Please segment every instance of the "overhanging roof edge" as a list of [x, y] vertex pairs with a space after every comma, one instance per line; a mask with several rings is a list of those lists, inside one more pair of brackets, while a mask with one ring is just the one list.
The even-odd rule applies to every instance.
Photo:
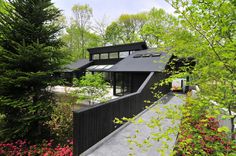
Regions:
[[115, 52], [119, 52], [133, 50], [133, 51], [140, 50], [144, 50], [148, 48], [146, 42], [134, 42], [136, 43], [123, 44], [110, 46], [100, 47], [86, 49], [88, 50], [90, 54], [108, 53]]

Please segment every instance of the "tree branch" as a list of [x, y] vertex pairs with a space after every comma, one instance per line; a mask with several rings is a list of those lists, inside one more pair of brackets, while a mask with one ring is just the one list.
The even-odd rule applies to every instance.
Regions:
[[168, 2], [172, 7], [179, 11], [184, 18], [190, 25], [195, 31], [196, 31], [209, 43], [210, 47], [218, 59], [218, 60], [222, 62], [226, 69], [231, 73], [233, 73], [233, 70], [225, 63], [216, 50], [212, 42], [210, 42], [210, 40], [202, 33], [204, 32], [201, 32], [198, 28], [194, 26], [192, 22], [190, 22], [190, 21], [182, 11], [181, 11], [172, 4], [169, 2]]

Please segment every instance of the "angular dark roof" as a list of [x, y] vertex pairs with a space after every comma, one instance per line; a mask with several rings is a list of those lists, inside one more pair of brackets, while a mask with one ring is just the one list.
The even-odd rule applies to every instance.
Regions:
[[165, 70], [166, 66], [170, 60], [170, 59], [172, 55], [165, 52], [157, 52], [156, 49], [149, 49], [145, 50], [139, 51], [125, 58], [116, 64], [111, 68], [107, 71], [114, 72], [160, 72]]
[[87, 59], [81, 59], [77, 61], [65, 66], [65, 70], [63, 71], [68, 72], [69, 72], [80, 69], [81, 68], [86, 67], [91, 63], [93, 62], [91, 61], [90, 61]]
[[88, 50], [90, 54], [95, 54], [106, 53], [115, 52], [130, 51], [144, 50], [148, 48], [147, 47], [146, 42], [135, 42], [137, 43], [132, 43], [119, 45], [109, 46], [104, 47], [90, 48], [86, 50]]

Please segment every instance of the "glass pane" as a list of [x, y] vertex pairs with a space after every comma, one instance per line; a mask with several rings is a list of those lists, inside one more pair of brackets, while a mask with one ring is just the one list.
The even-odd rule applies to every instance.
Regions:
[[118, 59], [118, 52], [114, 53], [110, 53], [110, 59]]
[[103, 53], [105, 54], [101, 54], [101, 59], [108, 59], [108, 53]]
[[99, 54], [94, 54], [93, 56], [93, 60], [99, 60]]
[[107, 66], [105, 65], [99, 65], [94, 69], [99, 70], [100, 70], [104, 68], [105, 67]]
[[105, 65], [107, 66], [103, 68], [107, 70], [109, 69], [114, 65]]
[[110, 83], [112, 78], [111, 77], [111, 73], [109, 72], [104, 72], [104, 77], [105, 81], [106, 81]]
[[124, 58], [128, 56], [129, 56], [129, 52], [127, 51], [125, 52], [120, 52], [120, 58]]
[[121, 73], [117, 73], [115, 74], [116, 78], [116, 88], [115, 92], [116, 90], [116, 95], [121, 95], [119, 96], [123, 95], [122, 84], [123, 83], [122, 80], [122, 74]]
[[88, 67], [87, 70], [91, 70], [97, 67], [97, 65], [95, 65]]

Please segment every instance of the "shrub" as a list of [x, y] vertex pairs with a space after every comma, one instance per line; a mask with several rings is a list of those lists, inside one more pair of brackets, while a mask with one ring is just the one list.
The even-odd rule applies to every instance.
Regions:
[[105, 99], [105, 95], [109, 92], [107, 88], [108, 86], [108, 84], [104, 79], [102, 75], [103, 74], [97, 73], [95, 74], [88, 74], [82, 77], [78, 80], [79, 79], [74, 79], [73, 81], [73, 85], [77, 87], [81, 87], [79, 89], [74, 91], [73, 95], [77, 97], [78, 97], [78, 102], [80, 102], [84, 100], [86, 100], [90, 103], [88, 104], [93, 104], [97, 102], [103, 102], [109, 99], [109, 97]]
[[183, 111], [183, 117], [182, 122], [180, 128], [180, 132], [178, 137], [177, 144], [175, 150], [178, 156], [193, 155], [209, 155], [214, 156], [235, 155], [236, 148], [235, 143], [231, 140], [229, 138], [227, 134], [227, 129], [224, 127], [219, 128], [219, 122], [215, 117], [211, 116], [207, 116], [207, 113], [202, 108], [202, 114], [201, 116], [196, 118], [196, 115], [193, 114], [193, 110], [194, 105], [190, 103], [188, 103], [185, 107]]
[[73, 138], [72, 137], [72, 105], [69, 103], [61, 102], [63, 103], [59, 103], [54, 107], [53, 112], [51, 116], [51, 120], [46, 123], [50, 129], [53, 137], [57, 141], [64, 144], [65, 140]]

